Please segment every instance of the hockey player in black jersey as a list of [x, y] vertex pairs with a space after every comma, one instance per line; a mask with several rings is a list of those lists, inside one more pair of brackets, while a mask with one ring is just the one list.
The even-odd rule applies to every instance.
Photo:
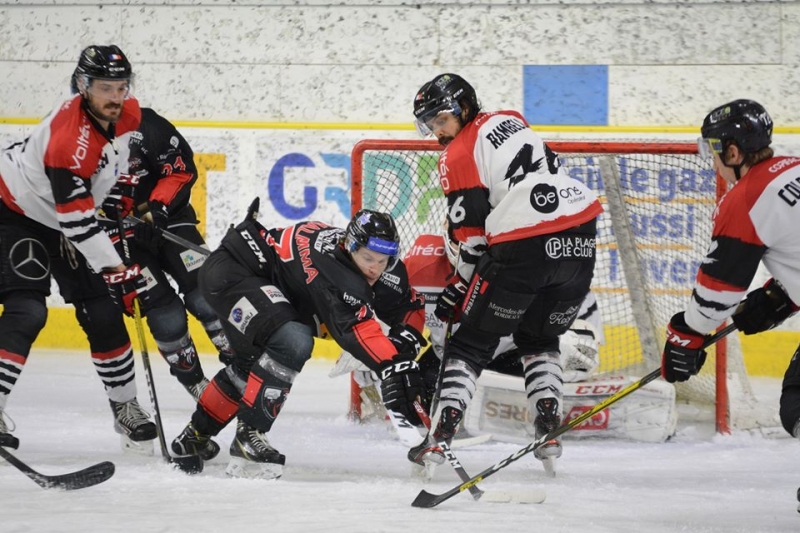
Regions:
[[[144, 315], [161, 354], [170, 366], [170, 371], [194, 398], [198, 399], [207, 384], [195, 346], [189, 332], [186, 311], [197, 318], [218, 350], [222, 359], [230, 358], [230, 349], [219, 319], [203, 297], [198, 286], [198, 273], [206, 256], [161, 238], [161, 230], [166, 230], [197, 245], [205, 244], [196, 226], [199, 222], [189, 197], [198, 176], [192, 148], [172, 123], [149, 108], [143, 108], [141, 125], [130, 140], [129, 172], [122, 175], [103, 204], [105, 215], [113, 220], [103, 226], [114, 242], [118, 243], [118, 225], [115, 219], [131, 214], [146, 221], [142, 223], [126, 222], [126, 232], [135, 237], [130, 243], [131, 258], [147, 273], [148, 285], [138, 292]], [[171, 286], [167, 274], [175, 281], [182, 299]]]
[[[235, 353], [234, 362], [216, 375], [200, 399], [188, 427], [171, 443], [174, 454], [195, 454], [207, 460], [217, 455], [220, 447], [209, 438], [238, 416], [236, 435], [230, 447], [229, 475], [241, 477], [279, 478], [285, 459], [266, 439], [290, 392], [295, 378], [311, 355], [314, 334], [322, 323], [336, 342], [381, 377], [384, 406], [416, 420], [414, 404], [423, 394], [423, 384], [415, 358], [424, 340], [420, 332], [424, 323], [424, 302], [409, 286], [404, 264], [399, 259], [399, 238], [393, 219], [387, 214], [362, 209], [353, 218], [345, 230], [310, 220], [285, 228], [265, 229], [251, 217], [230, 230], [200, 270], [200, 285], [204, 295], [221, 319]], [[391, 328], [385, 334], [379, 320]]]

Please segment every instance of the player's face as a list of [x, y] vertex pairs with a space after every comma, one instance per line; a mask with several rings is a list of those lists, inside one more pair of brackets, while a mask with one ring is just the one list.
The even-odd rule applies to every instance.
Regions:
[[461, 123], [457, 116], [450, 112], [445, 112], [439, 114], [427, 122], [426, 124], [441, 145], [446, 146], [450, 143], [461, 130]]
[[364, 247], [361, 247], [351, 254], [352, 259], [367, 280], [371, 287], [375, 284], [387, 267], [392, 257], [388, 255], [370, 250]]
[[120, 118], [125, 98], [128, 94], [130, 86], [129, 81], [125, 80], [116, 81], [106, 80], [92, 80], [86, 91], [86, 96], [90, 112], [100, 121], [110, 123], [116, 122]]

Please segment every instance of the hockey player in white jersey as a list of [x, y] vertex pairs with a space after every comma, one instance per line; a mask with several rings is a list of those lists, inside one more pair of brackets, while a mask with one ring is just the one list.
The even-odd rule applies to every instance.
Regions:
[[[686, 310], [673, 316], [667, 328], [667, 338], [662, 357], [662, 374], [668, 382], [683, 382], [697, 374], [705, 362], [706, 354], [701, 347], [709, 333], [730, 317], [742, 333], [752, 335], [773, 328], [797, 311], [800, 300], [800, 233], [796, 230], [800, 224], [800, 158], [775, 156], [771, 147], [773, 123], [765, 108], [753, 100], [734, 100], [715, 109], [704, 118], [699, 141], [700, 152], [713, 159], [714, 169], [731, 187], [716, 206], [710, 248], [698, 271], [694, 289]], [[800, 346], [797, 347], [785, 374], [780, 401], [780, 418], [785, 431], [800, 439]], [[763, 287], [747, 293], [761, 262], [773, 276]]]
[[[549, 373], [555, 382], [562, 380], [558, 337], [570, 328], [590, 287], [595, 263], [596, 219], [603, 210], [595, 194], [561, 170], [556, 154], [532, 131], [523, 116], [515, 111], [482, 112], [474, 88], [458, 75], [445, 73], [424, 84], [414, 97], [414, 116], [420, 133], [434, 136], [445, 147], [438, 160], [439, 179], [447, 201], [450, 234], [460, 245], [459, 267], [437, 300], [436, 316], [445, 321], [456, 320], [459, 326], [447, 344], [444, 356], [445, 365], [433, 433], [436, 441], [451, 440], [474, 393], [478, 377], [490, 361], [502, 337], [512, 335], [522, 358], [536, 437], [544, 436], [561, 424], [562, 408], [559, 388], [542, 382], [538, 377]], [[561, 456], [561, 445], [555, 439], [538, 448], [534, 454], [542, 460]], [[554, 253], [556, 248], [570, 253]]]
[[145, 284], [138, 265], [125, 266], [95, 218], [95, 212], [128, 164], [128, 140], [142, 120], [138, 101], [129, 94], [132, 75], [131, 63], [117, 46], [91, 45], [82, 51], [75, 73], [78, 93], [48, 115], [23, 142], [15, 143], [0, 152], [0, 302], [4, 307], [0, 322], [0, 446], [17, 447], [19, 443], [4, 424], [2, 414], [12, 388], [20, 376], [33, 343], [48, 317], [45, 298], [50, 292], [50, 275], [55, 279], [65, 300], [74, 304], [77, 318], [89, 338], [94, 365], [102, 378], [111, 403], [115, 428], [132, 447], [148, 443], [151, 454], [155, 427], [137, 401], [131, 345], [121, 314], [112, 297], [119, 302], [131, 301]]

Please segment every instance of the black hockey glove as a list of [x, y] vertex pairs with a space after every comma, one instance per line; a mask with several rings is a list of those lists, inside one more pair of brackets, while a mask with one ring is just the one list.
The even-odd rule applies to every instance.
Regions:
[[468, 284], [460, 275], [455, 274], [444, 289], [442, 293], [438, 296], [434, 313], [437, 318], [444, 322], [448, 322], [457, 318], [455, 315], [457, 309], [460, 305], [468, 289]]
[[790, 299], [780, 283], [771, 278], [764, 286], [749, 293], [746, 298], [738, 307], [732, 319], [738, 330], [747, 335], [756, 334], [774, 328], [795, 313], [799, 308]]
[[109, 192], [102, 204], [102, 209], [106, 217], [115, 221], [120, 217], [124, 218], [132, 212], [134, 205], [134, 200], [135, 188], [139, 181], [139, 176], [134, 174], [122, 174]]
[[396, 348], [399, 353], [413, 353], [415, 358], [419, 353], [421, 347], [427, 343], [424, 336], [413, 327], [406, 324], [401, 323], [392, 326], [387, 336]]
[[683, 311], [673, 316], [667, 328], [667, 339], [662, 356], [662, 364], [661, 373], [665, 380], [670, 383], [685, 381], [700, 371], [706, 359], [706, 351], [702, 348], [708, 337], [693, 330], [686, 324]]
[[162, 237], [161, 231], [167, 228], [169, 216], [166, 205], [158, 201], [148, 201], [149, 212], [152, 218], [152, 224], [142, 223], [135, 226], [134, 231], [134, 236], [137, 242], [146, 246], [154, 250], [157, 249], [160, 244]]
[[112, 299], [123, 311], [127, 316], [134, 316], [134, 299], [140, 297], [140, 303], [144, 304], [146, 297], [146, 281], [141, 274], [139, 264], [133, 264], [121, 272], [103, 272], [103, 277], [108, 285], [110, 294]]
[[410, 354], [398, 354], [393, 360], [384, 362], [379, 368], [378, 373], [381, 380], [381, 391], [384, 405], [389, 410], [401, 413], [414, 425], [422, 424], [413, 405], [415, 401], [421, 401], [425, 393], [425, 388], [422, 376], [417, 362], [410, 359]]

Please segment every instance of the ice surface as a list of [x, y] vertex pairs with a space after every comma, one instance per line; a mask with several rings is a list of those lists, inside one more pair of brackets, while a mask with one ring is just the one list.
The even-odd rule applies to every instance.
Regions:
[[[800, 532], [795, 494], [800, 481], [800, 443], [789, 438], [769, 439], [744, 433], [707, 439], [697, 428], [682, 426], [677, 436], [665, 444], [646, 444], [617, 441], [566, 441], [557, 479], [548, 479], [531, 453], [480, 484], [487, 491], [545, 487], [548, 500], [539, 506], [474, 502], [467, 494], [457, 495], [433, 510], [411, 508], [410, 503], [422, 488], [438, 494], [460, 483], [448, 465], [440, 466], [432, 483], [424, 485], [412, 476], [405, 449], [382, 424], [352, 425], [345, 417], [349, 384], [346, 377], [327, 378], [330, 362], [313, 360], [305, 367], [269, 439], [287, 458], [283, 479], [271, 481], [229, 479], [224, 474], [233, 427], [226, 428], [218, 438], [224, 451], [194, 478], [169, 468], [159, 456], [147, 457], [125, 454], [119, 448], [107, 400], [87, 354], [37, 351], [31, 356], [6, 408], [15, 421], [21, 446], [15, 455], [44, 474], [60, 474], [108, 459], [118, 465], [114, 478], [96, 487], [70, 492], [43, 490], [7, 463], [0, 461], [0, 532], [230, 532], [468, 532], [678, 532]], [[153, 361], [168, 442], [188, 423], [193, 407], [189, 396], [170, 375], [162, 360]], [[455, 451], [467, 471], [474, 475], [519, 449], [520, 445], [491, 442]], [[777, 379], [756, 380], [756, 388], [776, 405], [780, 384]], [[140, 403], [149, 408], [147, 389], [137, 355], [137, 376]], [[220, 367], [214, 358], [202, 358], [209, 377]]]

